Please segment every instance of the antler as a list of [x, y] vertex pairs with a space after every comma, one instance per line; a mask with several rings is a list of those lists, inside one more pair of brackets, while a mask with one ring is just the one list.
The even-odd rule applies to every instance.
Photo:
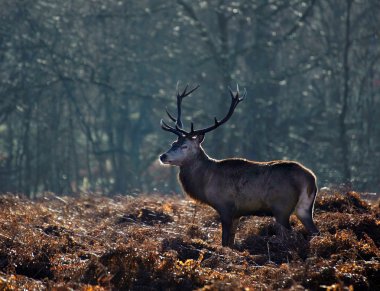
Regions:
[[179, 83], [177, 83], [177, 118], [173, 117], [166, 108], [166, 112], [170, 119], [174, 122], [175, 122], [175, 127], [173, 127], [169, 125], [162, 120], [161, 121], [161, 126], [163, 130], [169, 131], [176, 134], [176, 135], [180, 137], [189, 134], [181, 128], [184, 126], [181, 120], [181, 105], [183, 98], [190, 95], [193, 92], [198, 89], [200, 85], [197, 85], [189, 91], [187, 91], [189, 84], [187, 84], [184, 90], [180, 94], [178, 87]]
[[238, 84], [236, 90], [236, 94], [229, 88], [231, 99], [231, 104], [229, 110], [224, 118], [219, 121], [215, 116], [214, 121], [214, 125], [198, 130], [194, 130], [194, 125], [192, 121], [190, 133], [182, 129], [181, 114], [181, 103], [183, 98], [189, 95], [197, 89], [199, 88], [199, 84], [188, 92], [187, 93], [188, 84], [185, 88], [181, 95], [179, 94], [178, 87], [177, 83], [177, 109], [178, 111], [177, 118], [175, 118], [166, 110], [167, 113], [170, 119], [176, 123], [175, 127], [170, 126], [161, 119], [161, 126], [163, 130], [169, 131], [175, 134], [180, 137], [188, 137], [202, 135], [215, 129], [223, 124], [229, 120], [238, 104], [245, 99], [247, 92], [245, 88], [244, 91], [243, 96], [240, 97], [240, 93]]
[[221, 120], [219, 121], [215, 116], [214, 121], [214, 125], [202, 129], [196, 130], [194, 130], [194, 126], [192, 122], [191, 124], [191, 131], [186, 135], [189, 136], [193, 136], [204, 135], [204, 134], [213, 130], [217, 128], [229, 120], [238, 104], [245, 99], [247, 92], [245, 88], [244, 91], [242, 98], [240, 95], [238, 84], [236, 90], [234, 94], [230, 87], [229, 90], [231, 98], [231, 104], [228, 112], [225, 117]]

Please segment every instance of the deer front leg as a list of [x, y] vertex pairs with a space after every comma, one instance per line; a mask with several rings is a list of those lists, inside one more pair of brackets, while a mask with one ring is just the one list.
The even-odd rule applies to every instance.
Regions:
[[221, 217], [222, 223], [222, 246], [226, 246], [231, 247], [234, 245], [235, 240], [235, 236], [237, 228], [239, 222], [239, 218], [225, 217]]
[[[221, 199], [219, 199], [212, 207], [219, 213], [221, 221], [222, 227], [222, 246], [232, 247], [234, 243], [235, 234], [239, 220], [240, 219], [235, 217], [235, 205], [233, 201], [226, 202]], [[220, 196], [214, 195], [210, 195], [210, 197], [218, 197]]]

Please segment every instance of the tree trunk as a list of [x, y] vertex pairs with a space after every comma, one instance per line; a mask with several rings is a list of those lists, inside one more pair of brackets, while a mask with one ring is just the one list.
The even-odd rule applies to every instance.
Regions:
[[351, 8], [352, 4], [351, 0], [347, 0], [346, 3], [347, 3], [345, 23], [345, 39], [343, 55], [343, 88], [341, 104], [341, 109], [339, 117], [339, 133], [341, 149], [342, 157], [342, 162], [343, 178], [346, 182], [351, 180], [350, 160], [349, 155], [350, 141], [348, 138], [347, 133], [348, 129], [347, 128], [346, 119], [348, 112], [349, 86], [350, 81], [349, 62], [350, 40], [350, 24]]

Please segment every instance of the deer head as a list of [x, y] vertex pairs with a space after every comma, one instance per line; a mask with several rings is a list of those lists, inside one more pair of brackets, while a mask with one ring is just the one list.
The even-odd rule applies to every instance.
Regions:
[[183, 129], [183, 124], [181, 120], [181, 105], [183, 99], [200, 87], [198, 85], [188, 91], [188, 84], [181, 94], [177, 87], [177, 118], [170, 114], [168, 110], [165, 111], [169, 117], [175, 124], [174, 126], [169, 125], [163, 120], [161, 120], [161, 128], [166, 131], [172, 132], [178, 137], [176, 141], [172, 143], [171, 148], [165, 153], [160, 156], [160, 161], [165, 164], [181, 166], [197, 157], [201, 151], [201, 144], [204, 139], [205, 134], [214, 130], [229, 120], [238, 104], [246, 97], [246, 89], [241, 97], [238, 86], [235, 93], [229, 88], [231, 98], [231, 102], [229, 110], [223, 119], [219, 120], [215, 117], [214, 120], [214, 124], [208, 127], [199, 130], [194, 129], [194, 123], [191, 122], [190, 132]]

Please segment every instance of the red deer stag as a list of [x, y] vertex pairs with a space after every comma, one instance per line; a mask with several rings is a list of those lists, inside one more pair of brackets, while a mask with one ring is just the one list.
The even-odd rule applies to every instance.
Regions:
[[161, 119], [161, 129], [177, 134], [178, 138], [167, 152], [160, 156], [160, 162], [180, 167], [179, 180], [185, 192], [194, 199], [209, 205], [215, 209], [220, 216], [222, 224], [222, 245], [231, 247], [234, 243], [234, 238], [240, 217], [248, 215], [267, 215], [274, 216], [277, 222], [286, 228], [290, 229], [289, 217], [294, 212], [308, 231], [312, 234], [317, 234], [318, 230], [313, 221], [313, 210], [314, 202], [317, 192], [316, 177], [313, 172], [299, 163], [292, 161], [282, 161], [256, 162], [238, 158], [234, 158], [219, 160], [212, 159], [205, 152], [201, 145], [204, 139], [205, 134], [217, 128], [229, 120], [238, 104], [246, 97], [246, 89], [241, 97], [238, 88], [235, 94], [230, 88], [231, 102], [229, 110], [224, 119], [218, 120], [216, 117], [212, 126], [196, 130], [192, 122], [190, 131], [184, 131], [181, 119], [181, 105], [182, 99], [194, 92], [199, 86], [189, 89], [187, 85], [182, 94], [177, 90], [177, 115], [176, 119], [166, 110], [169, 117], [176, 125], [171, 126]]

